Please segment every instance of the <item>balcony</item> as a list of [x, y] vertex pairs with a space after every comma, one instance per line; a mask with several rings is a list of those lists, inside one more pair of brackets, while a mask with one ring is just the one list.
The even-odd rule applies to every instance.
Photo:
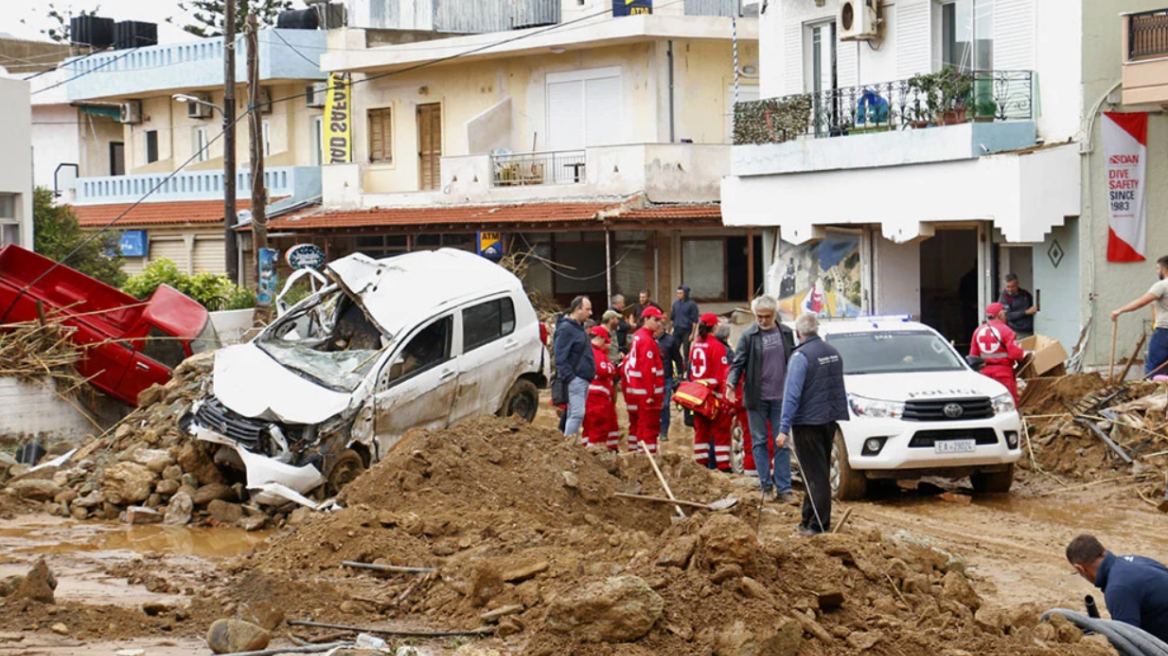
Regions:
[[[70, 61], [62, 65], [72, 79], [67, 83], [68, 99], [72, 101], [150, 96], [183, 90], [222, 87], [224, 74], [223, 53], [224, 44], [221, 39], [204, 39], [194, 42], [113, 51]], [[261, 81], [299, 80], [325, 80], [328, 76], [308, 60], [317, 60], [326, 48], [326, 32], [313, 30], [268, 29], [259, 33]], [[236, 80], [246, 80], [247, 49], [244, 40], [239, 38], [236, 59]]]
[[1122, 47], [1123, 59], [1122, 86], [1122, 100], [1125, 105], [1152, 104], [1168, 104], [1168, 9], [1122, 15]]
[[571, 184], [578, 184], [586, 182], [586, 150], [575, 150], [524, 154], [489, 155], [492, 174], [492, 187], [498, 187]]
[[[181, 172], [169, 179], [166, 173], [81, 178], [76, 181], [76, 205], [119, 204], [136, 202], [156, 187], [160, 187], [144, 202], [170, 202], [216, 200], [223, 198], [224, 173], [212, 171]], [[306, 200], [321, 193], [321, 167], [274, 167], [265, 169], [264, 176], [269, 198], [290, 197], [297, 201]], [[250, 171], [237, 171], [237, 192], [241, 198], [245, 198], [250, 185]]]
[[1035, 75], [1029, 71], [992, 71], [969, 73], [945, 71], [904, 80], [740, 103], [735, 110], [733, 168], [734, 175], [748, 176], [927, 163], [966, 159], [1033, 146], [1036, 140]]

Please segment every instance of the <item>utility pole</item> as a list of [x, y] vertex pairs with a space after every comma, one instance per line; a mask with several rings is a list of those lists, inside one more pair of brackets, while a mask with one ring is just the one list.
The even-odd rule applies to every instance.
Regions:
[[247, 67], [248, 73], [251, 180], [251, 203], [253, 238], [253, 252], [255, 256], [257, 301], [256, 314], [256, 325], [265, 325], [270, 321], [271, 297], [261, 297], [260, 293], [264, 284], [262, 273], [261, 255], [268, 246], [266, 207], [266, 190], [264, 178], [264, 151], [261, 103], [262, 97], [260, 81], [258, 23], [257, 16], [253, 13], [247, 17]]
[[236, 210], [236, 141], [235, 122], [236, 118], [235, 97], [235, 10], [236, 0], [225, 0], [224, 35], [224, 104], [223, 108], [224, 142], [224, 217], [225, 265], [228, 278], [240, 284], [239, 258], [234, 227], [237, 221]]

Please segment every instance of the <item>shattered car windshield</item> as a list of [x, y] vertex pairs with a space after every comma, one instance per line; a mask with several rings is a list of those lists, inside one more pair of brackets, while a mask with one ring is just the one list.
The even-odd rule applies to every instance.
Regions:
[[351, 391], [359, 385], [374, 366], [379, 353], [388, 342], [379, 329], [368, 319], [360, 306], [355, 303], [339, 288], [323, 294], [318, 302], [308, 304], [283, 317], [256, 340], [257, 346], [283, 366], [330, 388]]

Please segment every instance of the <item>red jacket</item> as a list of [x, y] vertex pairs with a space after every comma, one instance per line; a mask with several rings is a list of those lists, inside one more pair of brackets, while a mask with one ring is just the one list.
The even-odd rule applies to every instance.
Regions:
[[658, 346], [650, 329], [642, 327], [635, 334], [629, 352], [622, 365], [624, 388], [627, 403], [633, 407], [661, 407], [664, 393], [664, 371]]
[[1013, 366], [1013, 362], [1022, 360], [1025, 354], [1016, 341], [1016, 335], [1005, 323], [995, 319], [987, 322], [974, 331], [969, 355], [981, 357], [986, 362], [986, 366]]
[[690, 355], [690, 379], [694, 382], [704, 383], [712, 389], [718, 399], [723, 398], [724, 392], [729, 371], [729, 366], [725, 347], [718, 339], [710, 335], [702, 341], [695, 341], [691, 348]]
[[608, 359], [607, 348], [599, 348], [592, 344], [596, 368], [595, 376], [589, 386], [589, 396], [598, 395], [611, 403], [614, 399], [614, 379], [616, 375], [616, 368]]

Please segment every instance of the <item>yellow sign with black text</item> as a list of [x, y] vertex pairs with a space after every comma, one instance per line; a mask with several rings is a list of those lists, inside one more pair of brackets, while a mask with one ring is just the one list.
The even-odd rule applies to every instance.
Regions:
[[322, 161], [326, 164], [343, 164], [352, 162], [352, 103], [350, 78], [348, 74], [330, 73], [323, 125]]

